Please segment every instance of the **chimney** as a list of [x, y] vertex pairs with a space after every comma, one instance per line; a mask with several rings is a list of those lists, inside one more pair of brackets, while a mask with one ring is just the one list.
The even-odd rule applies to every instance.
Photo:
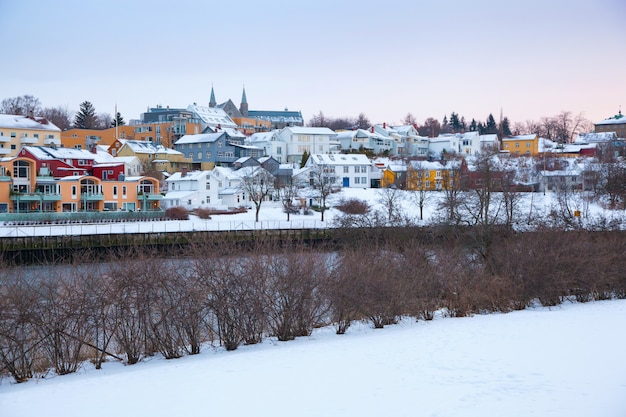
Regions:
[[383, 129], [386, 129], [386, 122], [384, 122], [383, 125]]
[[33, 110], [29, 110], [28, 113], [28, 118], [35, 120], [34, 119], [34, 114]]
[[187, 167], [182, 167], [181, 173], [181, 177], [185, 177], [187, 175], [188, 169]]
[[372, 126], [371, 129], [371, 133], [374, 133], [374, 126]]
[[415, 122], [413, 125], [413, 126], [416, 131], [418, 130], [418, 126]]

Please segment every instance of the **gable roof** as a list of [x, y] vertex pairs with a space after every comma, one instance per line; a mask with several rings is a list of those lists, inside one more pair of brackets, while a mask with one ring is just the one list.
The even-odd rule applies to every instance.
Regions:
[[95, 154], [87, 150], [71, 148], [56, 148], [37, 146], [23, 146], [22, 149], [27, 151], [40, 160], [53, 160], [57, 159], [64, 160], [70, 159], [83, 160], [93, 160], [97, 159]]
[[183, 155], [182, 153], [173, 149], [167, 148], [162, 145], [158, 145], [153, 142], [149, 141], [128, 140], [118, 139], [122, 143], [122, 147], [126, 146], [130, 148], [134, 153], [139, 154], [153, 154], [157, 153], [161, 154], [178, 155]]
[[343, 166], [348, 165], [370, 165], [371, 162], [367, 156], [363, 154], [313, 154], [309, 157], [309, 161], [314, 164]]
[[173, 144], [176, 145], [187, 144], [194, 143], [212, 143], [216, 141], [220, 138], [225, 137], [225, 133], [221, 132], [216, 133], [212, 133], [194, 134], [184, 135]]
[[61, 129], [43, 117], [31, 117], [20, 115], [12, 115], [0, 114], [0, 128], [10, 128], [32, 130], [61, 131]]
[[223, 128], [231, 127], [232, 128], [237, 128], [237, 124], [232, 120], [224, 110], [220, 108], [214, 107], [199, 106], [194, 104], [188, 106], [187, 110], [193, 112], [204, 124], [212, 126], [217, 126], [219, 125]]
[[326, 127], [308, 127], [292, 126], [288, 126], [282, 130], [290, 130], [293, 134], [314, 135], [327, 135], [336, 136], [336, 133], [332, 130]]

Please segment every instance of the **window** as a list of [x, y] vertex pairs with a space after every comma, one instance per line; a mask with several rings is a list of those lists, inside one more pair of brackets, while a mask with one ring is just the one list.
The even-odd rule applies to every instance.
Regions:
[[211, 188], [210, 182], [207, 182], [206, 185], [206, 190], [210, 190]]
[[517, 142], [515, 145], [516, 148], [519, 148], [520, 146], [519, 142], [518, 144]]
[[127, 186], [122, 186], [122, 195], [125, 196], [127, 195]]
[[11, 149], [14, 150], [16, 149], [16, 145], [15, 144], [11, 144]]
[[343, 172], [346, 173], [350, 172], [349, 171], [349, 167], [348, 166], [344, 166], [343, 168]]
[[197, 158], [198, 160], [202, 159], [202, 152], [198, 152], [197, 154]]
[[211, 152], [209, 151], [206, 152], [206, 156], [207, 160], [209, 158], [211, 158]]
[[76, 186], [72, 186], [71, 192], [72, 196], [72, 198], [76, 198], [77, 196], [77, 188]]
[[355, 184], [360, 184], [360, 177], [355, 177]]
[[363, 184], [367, 184], [367, 177], [361, 177], [361, 183]]
[[113, 197], [115, 197], [115, 199], [118, 195], [118, 188], [117, 186], [113, 186], [112, 190], [113, 192]]
[[528, 148], [532, 147], [531, 146], [530, 142], [526, 142], [526, 147]]
[[11, 138], [16, 138], [16, 132], [11, 132]]
[[281, 155], [282, 153], [282, 148], [280, 147], [279, 146], [276, 150], [277, 155]]
[[427, 180], [425, 182], [425, 188], [428, 189], [430, 188], [430, 182], [431, 181]]

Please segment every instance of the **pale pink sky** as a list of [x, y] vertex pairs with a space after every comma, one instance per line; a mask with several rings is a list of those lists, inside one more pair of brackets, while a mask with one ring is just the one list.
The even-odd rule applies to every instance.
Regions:
[[468, 120], [485, 120], [491, 112], [498, 118], [500, 111], [514, 123], [557, 114], [562, 111], [582, 112], [594, 122], [616, 113], [626, 102], [626, 84], [623, 78], [626, 67], [626, 3], [622, 0], [529, 0], [525, 1], [457, 0], [389, 1], [356, 0], [202, 2], [179, 0], [85, 2], [81, 1], [0, 0], [0, 36], [4, 61], [0, 69], [0, 99], [28, 94], [35, 95], [45, 107], [64, 106], [76, 111], [83, 100], [92, 101], [97, 111], [113, 114], [116, 103], [125, 120], [135, 119], [150, 106], [185, 107], [194, 102], [207, 105], [212, 84], [219, 103], [230, 99], [239, 104], [244, 83], [251, 110], [301, 110], [306, 121], [321, 110], [329, 117], [367, 115], [372, 122], [400, 122], [409, 111], [422, 123], [428, 116], [440, 119], [454, 111]]

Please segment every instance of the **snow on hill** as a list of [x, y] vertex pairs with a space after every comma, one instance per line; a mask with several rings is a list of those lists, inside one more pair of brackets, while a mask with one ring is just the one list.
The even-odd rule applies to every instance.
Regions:
[[156, 357], [133, 366], [124, 366], [117, 362], [105, 363], [101, 371], [87, 364], [76, 374], [37, 380], [18, 385], [0, 380], [0, 415], [8, 417], [57, 416], [71, 417], [228, 415], [237, 416], [395, 416], [456, 416], [623, 417], [626, 413], [626, 363], [623, 358], [626, 335], [626, 299], [583, 304], [567, 303], [551, 308], [536, 308], [504, 314], [495, 314], [465, 318], [438, 318], [429, 322], [404, 321], [377, 331], [364, 324], [352, 326], [344, 336], [335, 335], [332, 328], [318, 329], [310, 336], [285, 343], [270, 339], [259, 345], [243, 347], [233, 352], [226, 352], [219, 348], [207, 347], [198, 355], [169, 361]]

